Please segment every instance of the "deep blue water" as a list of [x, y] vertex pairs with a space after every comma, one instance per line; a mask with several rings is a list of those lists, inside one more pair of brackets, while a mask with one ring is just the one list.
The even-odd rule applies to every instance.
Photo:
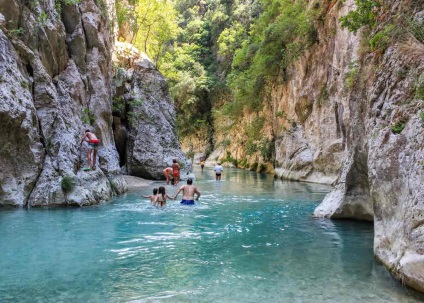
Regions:
[[[221, 182], [214, 181], [213, 171], [209, 168], [203, 173], [196, 169], [196, 184], [203, 195], [196, 207], [181, 206], [172, 200], [164, 209], [153, 208], [148, 200], [140, 198], [140, 194], [150, 194], [152, 188], [163, 184], [158, 182], [139, 192], [129, 193], [105, 204], [92, 207], [19, 210], [0, 210], [0, 302], [257, 302], [423, 302], [423, 297], [392, 279], [385, 269], [372, 259], [373, 225], [366, 223], [311, 218], [312, 211], [329, 190], [328, 186], [275, 180], [271, 176], [227, 168]], [[174, 195], [176, 188], [168, 185], [167, 191]]]

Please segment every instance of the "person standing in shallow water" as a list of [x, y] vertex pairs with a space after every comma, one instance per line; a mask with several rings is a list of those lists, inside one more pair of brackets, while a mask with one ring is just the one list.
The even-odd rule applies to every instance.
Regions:
[[167, 198], [175, 200], [175, 198], [170, 196], [167, 194], [166, 193], [165, 187], [160, 186], [158, 190], [158, 194], [156, 196], [155, 201], [155, 205], [162, 207], [166, 206], [166, 202]]
[[[84, 134], [81, 140], [81, 146], [84, 141], [88, 142], [89, 146], [87, 157], [88, 159], [88, 167], [91, 167], [92, 171], [96, 169], [96, 159], [97, 153], [99, 146], [99, 141], [95, 134], [91, 132], [87, 129]], [[92, 167], [91, 163], [93, 163]]]
[[173, 165], [172, 165], [174, 181], [174, 185], [177, 185], [179, 183], [180, 177], [180, 166], [175, 158], [174, 160], [173, 158]]
[[152, 195], [144, 196], [141, 197], [145, 198], [150, 198], [152, 206], [153, 205], [155, 205], [156, 197], [157, 199], [158, 189], [156, 188], [153, 189], [153, 193]]
[[163, 172], [166, 178], [166, 184], [168, 185], [170, 180], [171, 174], [173, 171], [174, 170], [170, 167], [168, 167], [164, 169]]
[[205, 160], [206, 159], [202, 158], [200, 160], [201, 171], [203, 172], [205, 164]]
[[216, 180], [221, 180], [221, 176], [223, 169], [223, 167], [222, 167], [220, 162], [218, 162], [214, 169], [214, 170], [216, 173]]
[[183, 195], [182, 200], [179, 204], [186, 205], [194, 205], [194, 194], [196, 194], [197, 195], [196, 200], [197, 202], [201, 194], [198, 190], [196, 186], [192, 185], [193, 180], [190, 178], [188, 179], [187, 180], [187, 185], [184, 185], [180, 187], [180, 188], [174, 197], [175, 200], [176, 198], [181, 191], [183, 191]]

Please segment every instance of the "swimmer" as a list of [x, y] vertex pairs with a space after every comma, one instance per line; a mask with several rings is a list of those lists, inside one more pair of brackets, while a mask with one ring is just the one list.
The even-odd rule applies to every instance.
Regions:
[[155, 201], [157, 196], [158, 190], [159, 189], [155, 188], [153, 189], [153, 193], [152, 195], [144, 196], [141, 197], [145, 198], [150, 198], [152, 206], [153, 205], [155, 205]]
[[181, 186], [179, 190], [174, 197], [174, 199], [176, 198], [181, 191], [183, 191], [183, 195], [182, 200], [179, 204], [186, 205], [194, 205], [194, 196], [195, 192], [197, 196], [196, 199], [197, 202], [201, 194], [198, 190], [196, 186], [192, 185], [193, 180], [190, 178], [188, 179], [187, 180], [187, 185], [185, 185]]
[[167, 198], [175, 200], [175, 198], [170, 196], [167, 193], [166, 195], [165, 187], [160, 186], [158, 190], [158, 193], [155, 199], [155, 205], [162, 207], [163, 207], [167, 204], [166, 203]]

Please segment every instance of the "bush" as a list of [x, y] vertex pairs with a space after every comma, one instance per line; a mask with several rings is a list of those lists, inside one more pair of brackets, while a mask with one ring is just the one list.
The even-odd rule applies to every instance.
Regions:
[[256, 171], [258, 167], [258, 163], [256, 162], [252, 164], [249, 169], [251, 171]]
[[390, 24], [390, 25], [386, 26], [383, 30], [379, 31], [371, 38], [369, 42], [371, 50], [372, 51], [376, 51], [380, 53], [383, 53], [387, 48], [392, 40], [394, 33], [394, 29], [395, 29], [394, 25]]
[[392, 132], [395, 134], [400, 134], [405, 127], [406, 125], [406, 123], [402, 121], [399, 121], [397, 122], [393, 125], [391, 127]]
[[347, 15], [340, 18], [339, 20], [341, 23], [342, 28], [348, 28], [349, 31], [356, 33], [361, 27], [365, 26], [374, 27], [376, 23], [376, 12], [379, 10], [380, 6], [379, 2], [375, 0], [355, 0], [356, 10], [350, 11]]
[[74, 181], [73, 177], [69, 176], [65, 176], [62, 178], [61, 185], [62, 191], [66, 194], [70, 192], [74, 189], [75, 185], [75, 181]]
[[352, 88], [356, 82], [359, 71], [359, 65], [357, 61], [356, 61], [349, 63], [349, 70], [345, 75], [345, 90], [348, 90]]

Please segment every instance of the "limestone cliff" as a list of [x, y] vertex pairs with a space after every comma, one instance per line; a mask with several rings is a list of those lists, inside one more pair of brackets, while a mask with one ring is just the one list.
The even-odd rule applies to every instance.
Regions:
[[[53, 1], [34, 1], [0, 0], [1, 21], [0, 36], [0, 99], [0, 205], [27, 206], [68, 204], [85, 205], [97, 203], [125, 190], [125, 183], [119, 174], [120, 169], [112, 131], [111, 98], [111, 62], [110, 57], [111, 41], [108, 30], [107, 14], [104, 7], [93, 0], [82, 1], [78, 4], [59, 5]], [[85, 128], [91, 128], [101, 140], [98, 169], [90, 172], [82, 172], [81, 168], [86, 158], [86, 148], [80, 149], [80, 139]]]
[[[261, 113], [245, 113], [243, 119], [231, 127], [219, 129], [216, 135], [217, 143], [216, 150], [209, 159], [210, 163], [218, 159], [235, 160], [238, 166], [258, 169], [261, 162], [266, 164], [265, 154], [257, 150], [250, 150], [249, 140], [259, 146], [262, 139], [272, 140], [276, 143], [273, 157], [276, 176], [287, 179], [334, 184], [334, 189], [315, 210], [315, 216], [374, 221], [375, 231], [374, 250], [377, 258], [409, 286], [424, 291], [423, 225], [424, 189], [424, 102], [424, 44], [406, 32], [400, 42], [392, 41], [381, 51], [370, 51], [370, 44], [360, 32], [356, 35], [340, 28], [339, 18], [355, 7], [353, 0], [343, 1], [318, 1], [323, 13], [322, 23], [317, 25], [318, 35], [317, 41], [303, 56], [287, 69], [285, 79], [277, 79], [267, 89], [267, 100]], [[422, 27], [424, 20], [424, 3], [417, 1], [385, 1], [374, 33], [383, 35], [389, 17], [402, 15], [409, 4], [411, 18]], [[258, 135], [253, 140], [245, 130], [253, 125], [260, 131], [249, 133]], [[218, 125], [229, 125], [232, 121], [218, 120]]]

